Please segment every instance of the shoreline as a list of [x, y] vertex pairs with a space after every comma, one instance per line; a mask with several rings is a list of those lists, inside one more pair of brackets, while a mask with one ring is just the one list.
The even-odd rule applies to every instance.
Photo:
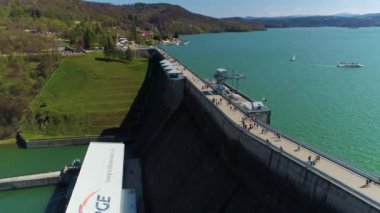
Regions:
[[12, 138], [1, 139], [0, 142], [0, 146], [3, 145], [7, 145], [16, 144], [16, 140], [13, 136]]

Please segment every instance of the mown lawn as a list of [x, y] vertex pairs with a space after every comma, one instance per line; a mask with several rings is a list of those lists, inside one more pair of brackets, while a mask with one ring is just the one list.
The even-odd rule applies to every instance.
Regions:
[[22, 135], [27, 139], [50, 138], [70, 136], [99, 135], [103, 130], [114, 127], [118, 127], [128, 112], [131, 105], [132, 104], [145, 77], [148, 63], [146, 59], [136, 59], [126, 63], [95, 60], [96, 57], [103, 57], [102, 53], [92, 53], [84, 56], [74, 56], [65, 58], [41, 91], [31, 103], [31, 112], [22, 127]]

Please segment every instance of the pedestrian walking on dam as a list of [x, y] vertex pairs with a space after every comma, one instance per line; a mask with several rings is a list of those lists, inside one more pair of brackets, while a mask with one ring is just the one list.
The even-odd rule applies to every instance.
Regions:
[[309, 154], [307, 163], [310, 165], [312, 165], [311, 156]]

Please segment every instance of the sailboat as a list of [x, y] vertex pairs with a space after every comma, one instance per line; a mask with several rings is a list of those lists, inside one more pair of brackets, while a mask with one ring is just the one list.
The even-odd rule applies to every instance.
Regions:
[[295, 62], [296, 58], [294, 53], [293, 56], [288, 60], [291, 62]]

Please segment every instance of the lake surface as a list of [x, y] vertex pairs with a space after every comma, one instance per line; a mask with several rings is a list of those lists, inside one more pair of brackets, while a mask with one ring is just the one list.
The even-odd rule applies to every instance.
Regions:
[[[272, 109], [271, 125], [280, 130], [360, 168], [376, 175], [380, 175], [380, 41], [380, 28], [361, 28], [357, 29], [337, 28], [291, 28], [287, 29], [272, 29], [261, 32], [211, 34], [184, 36], [191, 43], [186, 46], [165, 46], [164, 48], [176, 58], [202, 77], [206, 78], [212, 76], [216, 68], [221, 67], [232, 69], [247, 76], [247, 78], [239, 82], [239, 90], [257, 100], [267, 99], [266, 105]], [[365, 66], [359, 69], [351, 68], [336, 68], [338, 62], [359, 62]], [[293, 63], [288, 61], [294, 53], [297, 60]]]

